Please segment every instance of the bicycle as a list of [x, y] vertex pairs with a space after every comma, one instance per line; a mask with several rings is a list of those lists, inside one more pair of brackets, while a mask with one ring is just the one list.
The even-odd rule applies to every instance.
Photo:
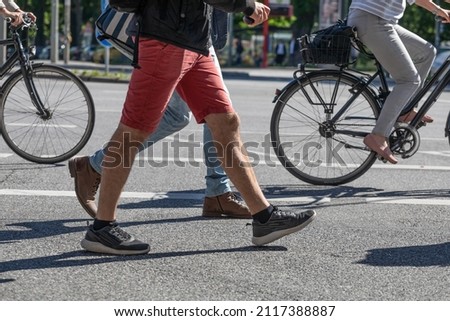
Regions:
[[[377, 159], [377, 154], [367, 148], [362, 139], [372, 131], [385, 99], [389, 93], [389, 87], [384, 70], [372, 53], [368, 52], [360, 40], [353, 34], [346, 41], [345, 55], [339, 48], [331, 52], [316, 52], [307, 45], [302, 49], [305, 53], [303, 61], [293, 75], [293, 79], [281, 90], [277, 91], [273, 101], [275, 107], [272, 114], [270, 126], [272, 145], [280, 162], [292, 175], [305, 182], [316, 185], [339, 185], [353, 181], [368, 171]], [[403, 109], [409, 110], [420, 103], [421, 99], [430, 92], [418, 110], [417, 114], [409, 124], [397, 122], [389, 140], [391, 151], [404, 159], [413, 156], [418, 150], [420, 143], [419, 128], [425, 125], [421, 119], [429, 110], [450, 81], [450, 56]], [[377, 70], [372, 74], [364, 73], [350, 67], [354, 62], [350, 57], [351, 47], [373, 60]], [[308, 70], [304, 67], [308, 63], [320, 64], [325, 63], [335, 65], [335, 69]], [[445, 129], [445, 137], [449, 137], [450, 145], [450, 112]], [[346, 58], [331, 61], [329, 57], [342, 57]], [[301, 43], [305, 45], [304, 39], [300, 38]]]
[[29, 161], [44, 164], [51, 164], [64, 161], [75, 155], [85, 146], [93, 131], [95, 120], [94, 102], [89, 91], [83, 82], [75, 75], [62, 67], [33, 62], [32, 58], [37, 51], [32, 44], [37, 29], [31, 19], [24, 15], [24, 24], [18, 27], [14, 27], [9, 23], [9, 38], [0, 41], [1, 46], [13, 46], [14, 50], [0, 67], [0, 79], [4, 78], [17, 64], [19, 69], [11, 73], [0, 87], [0, 131], [7, 145], [19, 156]]

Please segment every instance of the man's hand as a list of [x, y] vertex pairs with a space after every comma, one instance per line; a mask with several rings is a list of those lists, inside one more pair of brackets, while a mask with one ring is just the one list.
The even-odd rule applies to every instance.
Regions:
[[245, 17], [244, 20], [249, 26], [256, 26], [262, 23], [268, 19], [270, 11], [269, 7], [259, 2], [255, 2], [255, 9], [252, 15], [248, 17]]

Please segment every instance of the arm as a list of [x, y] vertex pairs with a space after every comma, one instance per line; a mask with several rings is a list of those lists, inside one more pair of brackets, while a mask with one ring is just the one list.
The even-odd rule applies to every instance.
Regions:
[[231, 13], [232, 12], [242, 12], [247, 15], [251, 15], [253, 12], [255, 8], [255, 0], [205, 0], [204, 2], [214, 7], [223, 11]]
[[245, 22], [251, 26], [258, 25], [267, 20], [270, 12], [270, 8], [261, 3], [254, 0], [206, 0], [204, 2], [214, 7], [222, 10], [226, 12], [243, 12], [245, 16], [251, 18]]
[[[435, 15], [441, 17], [445, 23], [450, 23], [450, 11], [442, 8], [441, 7], [430, 0], [415, 0], [415, 4], [431, 12]], [[446, 2], [450, 2], [450, 0], [445, 0]]]
[[[1, 2], [0, 0], [0, 15], [5, 18], [10, 18], [13, 20], [12, 25], [14, 26], [18, 26], [23, 23], [22, 15], [25, 13], [20, 9], [20, 7], [13, 1], [15, 0], [8, 0], [8, 3], [6, 7], [2, 0]], [[33, 13], [29, 12], [28, 15], [32, 20], [32, 21], [36, 21], [36, 17]]]

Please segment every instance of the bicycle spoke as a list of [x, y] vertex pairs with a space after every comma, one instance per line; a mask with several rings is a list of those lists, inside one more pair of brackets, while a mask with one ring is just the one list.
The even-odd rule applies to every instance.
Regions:
[[378, 106], [368, 90], [356, 96], [352, 96], [354, 92], [352, 89], [357, 81], [348, 76], [342, 75], [337, 71], [330, 71], [329, 74], [323, 73], [311, 73], [300, 79], [290, 87], [280, 96], [273, 114], [271, 124], [271, 134], [276, 153], [282, 164], [295, 176], [307, 182], [315, 184], [339, 184], [350, 181], [359, 176], [370, 167], [374, 160], [374, 155], [363, 146], [362, 139], [373, 128], [378, 111]]
[[33, 83], [44, 109], [48, 111], [50, 116], [47, 120], [40, 117], [31, 100], [22, 74], [15, 74], [15, 78], [5, 90], [2, 109], [3, 133], [7, 144], [19, 155], [29, 160], [41, 163], [51, 163], [63, 161], [76, 154], [86, 143], [93, 129], [94, 113], [92, 98], [82, 82], [75, 77], [69, 72], [58, 67], [41, 65], [34, 68], [33, 73]]

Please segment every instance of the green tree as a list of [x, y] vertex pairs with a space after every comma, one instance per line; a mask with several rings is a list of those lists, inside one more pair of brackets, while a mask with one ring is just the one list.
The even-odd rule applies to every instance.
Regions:
[[293, 33], [297, 36], [299, 36], [306, 33], [310, 33], [318, 19], [319, 7], [319, 1], [315, 0], [292, 0], [292, 4], [294, 9], [294, 15], [296, 19], [292, 26]]
[[[81, 0], [71, 0], [71, 33], [73, 41], [72, 44], [76, 45], [79, 44], [82, 26], [88, 21], [94, 21], [100, 15], [100, 5], [101, 1]], [[33, 12], [37, 17], [37, 25], [39, 30], [36, 41], [37, 45], [45, 45], [50, 37], [51, 15], [51, 10], [52, 0], [15, 0], [23, 10]], [[60, 33], [62, 31], [64, 20], [64, 0], [57, 0], [59, 5]]]
[[416, 5], [407, 6], [404, 16], [399, 22], [400, 25], [409, 30], [419, 35], [423, 38], [432, 43], [434, 43], [435, 33], [435, 23], [434, 16], [428, 11]]
[[[435, 42], [437, 29], [436, 28], [436, 23], [432, 14], [428, 11], [415, 5], [407, 6], [404, 16], [400, 21], [400, 25], [424, 38], [428, 41], [434, 44]], [[450, 40], [450, 27], [446, 24], [439, 24], [440, 38], [439, 36], [441, 42]], [[449, 5], [444, 4], [443, 7], [449, 9]]]

